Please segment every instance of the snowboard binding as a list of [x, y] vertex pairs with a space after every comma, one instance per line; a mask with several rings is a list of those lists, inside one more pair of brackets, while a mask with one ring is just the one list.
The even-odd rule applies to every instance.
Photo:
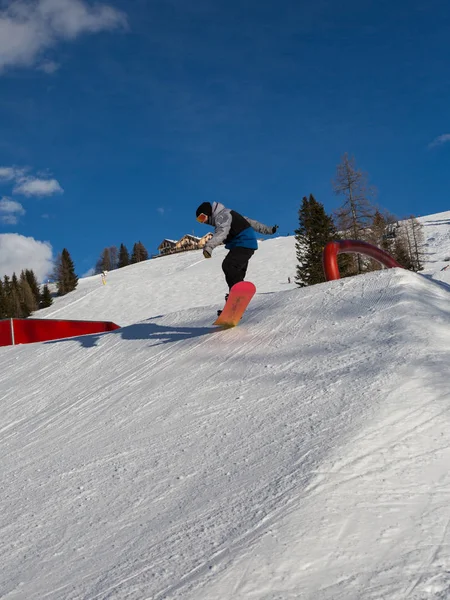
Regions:
[[[221, 314], [223, 310], [224, 309], [220, 309], [218, 310], [217, 311], [217, 316], [219, 317]], [[229, 295], [230, 294], [226, 294], [225, 297], [225, 303], [227, 302]]]

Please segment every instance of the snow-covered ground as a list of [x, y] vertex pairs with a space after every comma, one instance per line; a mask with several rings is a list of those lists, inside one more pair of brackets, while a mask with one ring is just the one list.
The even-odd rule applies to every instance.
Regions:
[[431, 215], [418, 219], [423, 226], [425, 242], [425, 249], [424, 256], [425, 266], [424, 273], [432, 276], [433, 278], [450, 284], [450, 211]]
[[300, 289], [286, 280], [295, 276], [295, 250], [293, 237], [265, 240], [251, 262], [247, 278], [255, 282], [258, 292], [237, 329], [219, 331], [211, 325], [226, 290], [220, 266], [225, 251], [219, 248], [207, 262], [199, 251], [161, 258], [109, 273], [105, 287], [98, 276], [81, 280], [77, 290], [37, 314], [41, 317], [113, 320], [123, 328], [112, 333], [0, 349], [0, 400], [0, 598], [10, 600], [182, 599], [187, 600], [417, 600], [450, 598], [450, 269], [442, 271], [450, 254], [450, 212], [422, 218], [427, 241], [427, 262], [423, 275], [395, 269]]

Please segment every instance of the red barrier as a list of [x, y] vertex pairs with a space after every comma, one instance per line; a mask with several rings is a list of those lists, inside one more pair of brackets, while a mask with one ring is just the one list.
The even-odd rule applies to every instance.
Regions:
[[388, 253], [377, 247], [363, 241], [355, 240], [340, 240], [329, 242], [325, 247], [323, 253], [323, 265], [325, 276], [327, 281], [340, 279], [340, 275], [338, 266], [337, 255], [341, 253], [357, 253], [365, 255], [376, 260], [388, 268], [403, 268], [400, 264], [395, 261]]
[[[11, 319], [6, 321], [0, 321], [0, 345], [22, 344], [54, 340], [90, 334], [102, 333], [115, 330], [121, 328], [113, 322], [93, 321], [59, 320], [49, 319]], [[9, 338], [7, 329], [5, 325], [9, 327]]]
[[0, 320], [0, 346], [7, 346], [13, 344], [12, 331], [12, 320], [8, 319], [6, 320]]

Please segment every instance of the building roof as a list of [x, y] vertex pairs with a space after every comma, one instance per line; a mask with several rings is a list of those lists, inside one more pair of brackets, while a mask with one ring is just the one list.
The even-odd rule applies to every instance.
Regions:
[[181, 241], [183, 239], [188, 238], [192, 239], [196, 241], [200, 241], [198, 240], [202, 239], [194, 235], [190, 234], [185, 234], [177, 241]]
[[167, 238], [163, 240], [158, 247], [159, 249], [164, 243], [168, 243], [172, 245], [176, 245], [177, 242], [173, 240], [167, 239]]

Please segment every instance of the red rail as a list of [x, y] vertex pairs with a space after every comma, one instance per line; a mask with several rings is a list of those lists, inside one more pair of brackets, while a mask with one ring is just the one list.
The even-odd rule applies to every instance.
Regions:
[[91, 334], [102, 333], [119, 329], [119, 326], [112, 322], [44, 319], [9, 319], [0, 321], [0, 346], [31, 343], [46, 341]]
[[323, 265], [325, 276], [327, 281], [340, 279], [337, 257], [339, 253], [357, 253], [365, 255], [376, 260], [388, 268], [403, 268], [400, 264], [395, 261], [393, 257], [386, 252], [379, 248], [363, 241], [353, 240], [340, 240], [329, 242], [325, 247], [323, 253]]

